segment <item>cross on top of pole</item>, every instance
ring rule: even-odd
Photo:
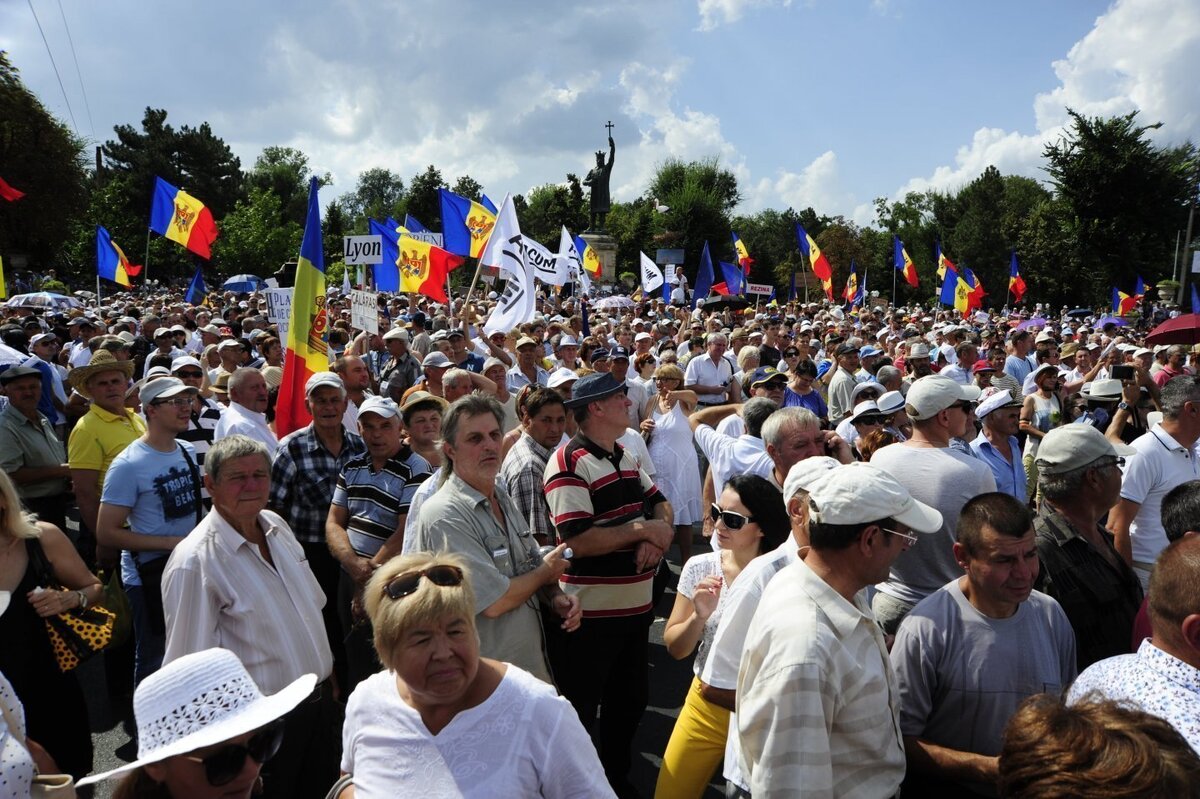
[[[614,126],[610,119],[606,124],[605,126],[608,131],[609,136],[611,136],[611,131]]]

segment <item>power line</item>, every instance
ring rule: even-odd
[[[74,128],[77,136],[79,135],[78,129],[68,97],[56,64],[43,30],[33,5],[32,0],[27,0],[31,12],[34,18],[44,43],[61,90]]]
[[[61,0],[58,0],[58,5],[63,22],[80,85],[83,98],[93,139],[95,139],[96,136],[88,99],[72,38],[63,8]]]

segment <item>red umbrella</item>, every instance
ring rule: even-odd
[[[1153,345],[1187,344],[1188,345],[1200,343],[1200,314],[1185,314],[1173,319],[1170,319],[1159,325],[1147,336],[1146,343]]]

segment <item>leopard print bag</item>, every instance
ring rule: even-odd
[[[77,609],[43,619],[59,670],[65,673],[75,669],[79,664],[105,649],[113,639],[116,615],[102,606],[93,606],[83,610]],[[52,565],[47,558],[39,540],[32,538],[26,540],[28,553],[39,584],[46,588],[62,590],[61,584],[54,573]]]

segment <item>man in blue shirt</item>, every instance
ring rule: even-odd
[[[982,432],[970,445],[972,452],[989,466],[995,478],[997,491],[1011,495],[1023,503],[1028,501],[1025,470],[1022,461],[1020,445],[1016,436],[1022,402],[1012,398],[1009,390],[990,387],[981,394],[974,414],[983,422]]]

